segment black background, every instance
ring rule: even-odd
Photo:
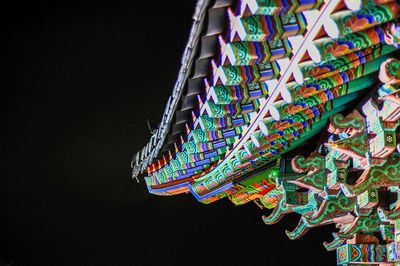
[[[236,207],[226,199],[207,206],[199,203],[190,195],[163,197],[148,194],[144,181],[137,184],[131,177],[130,161],[133,154],[145,145],[150,136],[145,119],[159,123],[167,99],[171,92],[180,66],[180,61],[191,27],[195,1],[88,1],[14,1],[2,9],[2,63],[6,68],[1,100],[2,144],[0,207],[0,265],[167,265],[171,263],[192,265],[335,265],[335,252],[325,252],[321,242],[331,239],[332,225],[314,229],[298,241],[289,241],[283,230],[294,228],[299,218],[296,214],[289,215],[276,225],[265,226],[260,215],[269,213],[252,203]]]

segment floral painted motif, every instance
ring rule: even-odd
[[[364,17],[360,18],[353,16],[346,20],[345,25],[344,34],[346,34],[363,30],[364,29],[369,25],[369,23],[368,19]]]
[[[334,42],[326,48],[327,59],[336,58],[341,56],[347,53],[350,49],[348,45],[346,44],[339,44],[338,42]]]

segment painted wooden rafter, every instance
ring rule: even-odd
[[[300,36],[293,37],[290,41],[299,45],[293,47],[293,55],[291,60],[278,60],[278,64],[284,65],[284,70],[279,79],[277,79],[266,81],[270,94],[268,98],[264,101],[260,101],[260,109],[258,113],[251,118],[251,123],[245,127],[241,138],[237,140],[233,147],[226,155],[223,161],[219,165],[219,166],[197,180],[199,181],[207,179],[209,176],[213,175],[215,171],[227,164],[230,164],[230,160],[234,157],[236,152],[243,148],[243,144],[251,137],[251,133],[258,129],[258,125],[268,113],[273,103],[279,98],[286,88],[286,85],[293,73],[298,70],[297,66],[305,54],[323,26],[325,21],[328,21],[330,15],[341,0],[331,0],[329,1],[325,1],[325,5],[321,7],[321,10],[305,11],[307,18],[311,20],[314,19],[314,23],[308,23],[308,27],[307,32],[304,37]],[[206,110],[204,105],[200,110],[200,114]],[[210,95],[207,95],[207,99],[209,99]],[[234,28],[235,24],[231,27]],[[297,38],[294,41],[293,38]]]

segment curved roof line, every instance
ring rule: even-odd
[[[189,39],[184,51],[181,61],[181,65],[178,76],[173,89],[172,94],[169,98],[166,105],[159,128],[155,130],[148,144],[140,151],[135,154],[131,160],[132,174],[132,178],[135,178],[139,183],[138,175],[142,173],[150,162],[159,154],[169,130],[172,120],[180,99],[192,65],[198,46],[204,24],[205,16],[208,7],[210,3],[210,0],[198,0],[193,17],[193,24],[190,33]]]

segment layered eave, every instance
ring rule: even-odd
[[[275,187],[274,183],[257,176],[257,170],[266,169],[284,154],[298,147],[317,134],[325,127],[330,116],[346,109],[370,88],[376,85],[379,67],[397,48],[384,43],[386,24],[400,16],[400,7],[396,1],[367,1],[368,5],[360,6],[365,1],[315,0],[290,1],[272,6],[267,6],[271,1],[245,0],[241,1],[199,1],[195,15],[195,21],[177,84],[166,108],[160,128],[156,129],[150,141],[143,150],[136,155],[132,163],[135,177],[142,172],[146,172],[145,180],[150,192],[161,195],[170,195],[191,192],[200,202],[209,203],[227,196],[236,204],[242,204],[260,197]]]

